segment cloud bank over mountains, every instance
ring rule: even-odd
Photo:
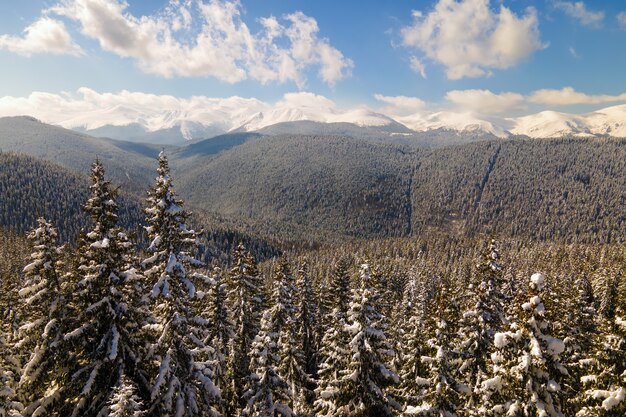
[[[497,94],[487,90],[454,90],[447,93],[441,103],[427,103],[417,97],[374,95],[380,106],[370,107],[364,105],[342,108],[329,98],[309,92],[286,93],[278,102],[271,103],[252,98],[237,97],[217,98],[202,96],[186,98],[127,91],[116,93],[101,93],[83,86],[75,93],[58,94],[35,92],[26,97],[0,97],[0,116],[31,115],[45,122],[73,129],[92,130],[107,126],[139,126],[147,132],[176,128],[189,140],[208,132],[226,132],[236,130],[256,130],[278,123],[304,120],[325,123],[345,122],[364,127],[385,126],[397,122],[415,131],[426,131],[436,129],[450,129],[458,131],[479,131],[502,137],[514,134],[542,137],[560,136],[565,134],[588,135],[604,134],[626,136],[626,104],[581,115],[558,112],[547,110],[514,117],[507,115],[509,111],[523,111],[529,105],[545,104],[546,106],[588,103],[600,104],[626,101],[626,94],[593,96],[578,92],[570,88],[559,90],[539,90],[527,96],[511,92]]]

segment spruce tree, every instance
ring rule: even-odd
[[[307,362],[301,341],[306,339],[301,337],[302,312],[308,310],[303,308],[301,301],[299,310],[294,304],[297,292],[294,278],[287,263],[282,259],[278,265],[274,281],[275,288],[273,296],[275,329],[279,336],[278,343],[280,361],[278,372],[285,382],[289,385],[291,394],[290,408],[299,415],[303,415],[309,412],[313,397],[313,393],[310,389],[314,382],[306,370]]]
[[[465,415],[484,415],[485,411],[481,406],[484,400],[484,395],[481,384],[492,376],[491,354],[495,352],[494,337],[496,333],[502,331],[506,322],[505,315],[505,298],[502,291],[503,283],[502,267],[499,263],[500,255],[495,240],[491,240],[489,246],[482,256],[481,262],[477,266],[480,282],[472,288],[473,291],[470,308],[464,312],[461,318],[460,336],[457,349],[460,353],[462,361],[459,368],[461,382],[468,386],[470,393],[464,407]]]
[[[60,363],[57,359],[62,355],[67,296],[66,291],[62,286],[60,272],[62,265],[60,260],[61,248],[57,246],[57,230],[45,219],[39,218],[37,227],[29,233],[28,237],[34,251],[30,256],[24,269],[26,280],[19,292],[22,315],[25,319],[19,330],[18,339],[14,346],[17,355],[21,358],[22,370],[19,382],[19,394],[24,407],[23,415],[51,415],[50,407],[61,398],[63,373],[68,371],[65,363]]]
[[[605,272],[603,279],[611,283],[606,287],[614,287],[611,291],[613,300],[605,305],[610,314],[601,318],[601,332],[591,356],[587,361],[591,366],[591,372],[581,378],[583,385],[580,396],[583,407],[577,415],[582,417],[595,416],[622,416],[626,414],[626,279],[615,270],[610,272]]]
[[[133,383],[128,378],[123,377],[120,383],[118,383],[110,400],[109,405],[109,412],[108,417],[141,417],[145,415],[142,402],[136,392],[136,389]]]
[[[17,378],[19,377],[19,363],[12,353],[10,345],[3,334],[0,334],[0,417],[16,417],[20,416],[23,410],[23,406],[16,397]]]
[[[262,291],[263,282],[258,272],[254,258],[246,250],[243,244],[239,244],[235,249],[233,259],[234,264],[230,271],[227,282],[228,288],[228,303],[234,322],[234,333],[231,350],[234,374],[233,381],[236,397],[240,399],[240,405],[244,405],[241,400],[251,371],[249,353],[254,339],[259,329],[259,321],[264,305],[264,297]]]
[[[262,318],[260,330],[253,342],[250,354],[251,360],[250,366],[253,370],[248,380],[248,388],[242,397],[247,401],[242,415],[252,417],[295,417],[296,415],[289,405],[292,401],[292,393],[289,385],[279,374],[277,370],[280,360],[278,342],[279,334],[275,331],[282,307],[275,305],[272,309],[266,310]]]
[[[442,279],[436,294],[431,312],[426,318],[424,326],[429,337],[424,350],[418,342],[413,342],[418,348],[418,355],[423,350],[425,354],[419,357],[423,373],[414,377],[415,385],[417,391],[412,394],[419,400],[419,405],[406,407],[404,414],[409,415],[432,415],[454,417],[459,408],[461,394],[468,394],[469,390],[466,385],[459,383],[456,379],[455,372],[458,366],[455,362],[457,354],[454,350],[456,332],[454,321],[459,311],[450,284],[447,280]]]
[[[313,285],[308,268],[308,264],[304,260],[298,271],[297,288],[298,286],[297,307],[297,329],[302,351],[305,362],[305,371],[310,375],[316,375],[317,371],[317,347],[315,343],[315,325],[317,317],[315,309],[315,304]]]
[[[124,232],[117,227],[118,217],[117,213],[116,192],[105,179],[103,165],[97,159],[92,167],[90,191],[91,195],[83,208],[91,216],[93,224],[80,246],[79,261],[75,274],[78,281],[69,311],[73,318],[63,339],[70,345],[65,348],[69,355],[65,363],[76,364],[65,384],[67,391],[65,397],[72,416],[95,416],[108,414],[108,404],[123,373],[142,381],[138,367],[141,341],[137,337],[145,321],[140,309],[135,308],[139,296],[136,292],[142,279],[133,267],[133,246]]]
[[[562,417],[561,405],[562,401],[562,392],[560,381],[569,373],[559,360],[565,348],[564,342],[549,335],[553,325],[546,318],[546,310],[541,297],[546,287],[544,274],[536,273],[531,276],[530,287],[530,299],[522,305],[518,317],[510,323],[508,332],[495,333],[494,342],[499,351],[494,354],[495,376],[483,382],[483,389],[490,391],[486,408],[488,413],[494,412],[527,417],[539,415],[550,417]]]
[[[419,276],[417,272],[412,269],[403,294],[403,301],[399,308],[401,312],[402,332],[398,341],[397,362],[399,366],[399,383],[393,392],[402,403],[404,408],[412,406],[417,408],[421,403],[421,399],[431,382],[424,377],[427,373],[427,368],[420,358],[427,355],[428,351],[427,343],[428,339],[425,333],[425,323],[432,307],[435,303],[429,297],[427,288],[430,284],[430,280],[423,276]]]
[[[221,269],[217,267],[213,269],[212,282],[207,295],[201,301],[205,306],[202,316],[206,320],[207,330],[204,341],[205,345],[211,347],[210,359],[213,376],[213,381],[221,393],[222,401],[222,415],[234,415],[237,401],[234,399],[235,393],[231,391],[233,377],[232,370],[229,366],[228,359],[234,333],[234,324],[230,312],[226,303],[227,289],[222,277],[223,273]]]
[[[389,395],[388,388],[399,382],[398,377],[390,364],[394,354],[388,342],[384,333],[378,326],[383,319],[377,310],[378,295],[375,289],[368,264],[362,264],[361,269],[361,287],[353,291],[348,317],[348,324],[346,328],[349,334],[349,362],[342,376],[339,387],[332,395],[335,410],[332,415],[341,416],[360,416],[364,417],[387,416],[392,416],[397,404]]]
[[[340,388],[343,375],[348,366],[350,354],[349,349],[349,335],[346,329],[350,292],[350,278],[348,272],[348,263],[344,260],[340,260],[336,264],[329,282],[326,298],[329,303],[330,314],[326,320],[326,330],[322,340],[319,353],[318,386],[315,391],[316,395],[315,406],[316,416],[334,416],[337,411],[337,405],[334,398]]]
[[[153,284],[150,294],[156,323],[157,338],[147,359],[157,366],[150,393],[149,414],[159,416],[174,415],[181,417],[220,415],[214,405],[220,402],[220,393],[212,380],[212,369],[207,369],[207,364],[196,360],[196,353],[206,351],[207,347],[203,340],[204,330],[201,319],[194,312],[191,305],[196,294],[194,279],[206,277],[191,273],[192,267],[202,265],[193,256],[197,236],[195,231],[188,229],[186,223],[189,213],[183,209],[183,203],[174,193],[167,157],[163,151],[159,154],[156,184],[148,193],[146,213],[147,231],[151,243],[148,250],[152,255],[141,262],[146,276]]]

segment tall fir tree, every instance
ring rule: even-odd
[[[306,415],[310,410],[314,394],[310,388],[314,382],[306,370],[307,363],[303,348],[302,337],[301,329],[302,307],[302,301],[299,308],[294,304],[298,293],[295,280],[288,265],[285,260],[280,260],[277,267],[274,282],[275,287],[273,296],[275,329],[279,336],[278,344],[280,359],[278,372],[285,382],[289,385],[291,394],[290,408],[300,416]]]
[[[314,404],[316,415],[329,417],[336,415],[337,409],[335,398],[341,385],[341,381],[349,362],[349,335],[346,329],[350,295],[350,280],[348,264],[344,259],[337,261],[329,281],[326,297],[330,313],[325,321],[325,333],[322,340],[319,352],[318,386],[315,391],[316,399]]]
[[[470,393],[465,404],[462,408],[464,416],[478,416],[485,415],[486,411],[481,406],[484,401],[484,395],[481,384],[492,377],[491,354],[495,352],[494,337],[496,333],[503,331],[506,322],[505,311],[506,300],[502,290],[503,286],[503,276],[502,267],[499,263],[500,254],[495,240],[491,240],[477,267],[479,282],[471,288],[472,292],[470,308],[465,311],[460,320],[460,326],[457,351],[461,354],[461,363],[459,369],[459,374],[460,381],[468,386]]]
[[[222,399],[221,406],[223,415],[229,416],[235,414],[236,406],[235,393],[231,390],[233,375],[228,360],[234,334],[234,323],[226,302],[227,287],[223,280],[223,272],[220,268],[215,267],[212,274],[212,281],[207,295],[200,301],[205,307],[202,316],[206,320],[207,328],[204,344],[211,348],[210,359],[213,376],[213,381],[220,391]]]
[[[531,276],[529,288],[530,299],[522,305],[518,317],[510,323],[509,331],[496,333],[494,342],[498,350],[493,356],[495,372],[494,377],[483,382],[483,388],[488,392],[487,412],[529,417],[533,416],[564,417],[561,409],[562,393],[560,382],[568,374],[567,369],[560,363],[560,357],[566,348],[563,341],[549,335],[553,325],[547,319],[542,297],[546,285],[544,274],[536,273]]]
[[[132,381],[125,377],[123,377],[121,381],[117,384],[113,394],[109,402],[109,412],[108,417],[142,417],[146,415],[141,400],[135,391],[137,391]]]
[[[412,270],[403,293],[403,301],[399,308],[402,325],[402,332],[398,342],[398,350],[396,354],[396,361],[398,365],[400,382],[394,389],[394,393],[404,408],[412,406],[417,408],[421,403],[421,399],[431,382],[424,377],[427,373],[427,368],[420,358],[428,354],[427,338],[425,332],[425,322],[434,303],[430,296],[430,286],[433,280]]]
[[[407,406],[404,411],[404,415],[432,415],[454,417],[459,409],[461,395],[470,393],[468,387],[457,380],[455,371],[458,367],[457,359],[458,355],[454,348],[457,332],[454,321],[460,312],[450,283],[445,279],[441,279],[433,303],[430,314],[426,317],[424,325],[426,333],[429,337],[424,348],[417,342],[413,342],[420,350],[415,354],[425,353],[419,357],[421,368],[425,373],[414,377],[415,385],[418,391],[412,394],[419,400],[418,406]]]
[[[157,324],[153,327],[158,335],[147,359],[157,366],[150,393],[149,414],[157,416],[175,415],[181,417],[220,415],[215,406],[220,400],[220,393],[211,379],[213,369],[206,369],[206,362],[199,362],[195,357],[196,352],[206,350],[201,321],[190,305],[195,295],[194,278],[204,276],[192,274],[191,268],[202,264],[193,257],[197,236],[195,231],[188,229],[186,222],[189,215],[183,208],[183,202],[175,196],[166,155],[163,151],[159,155],[156,183],[149,193],[146,211],[147,231],[151,242],[148,250],[152,255],[142,262],[145,276],[153,283],[150,295]]]
[[[59,363],[58,358],[63,356],[63,339],[66,314],[67,288],[62,288],[61,273],[63,266],[60,260],[61,248],[57,246],[58,235],[56,229],[45,219],[39,217],[37,227],[29,233],[28,238],[31,243],[33,251],[24,270],[26,280],[19,292],[22,315],[25,319],[19,330],[18,339],[14,346],[17,355],[21,358],[22,370],[19,385],[20,398],[25,408],[23,412],[23,416],[40,415],[52,415],[54,403],[61,399],[63,374],[68,372],[67,363]]]
[[[583,417],[600,416],[614,417],[626,415],[626,280],[621,270],[603,270],[602,279],[607,282],[604,288],[610,288],[610,301],[604,301],[601,305],[607,314],[602,316],[600,323],[601,332],[595,345],[595,349],[588,359],[592,371],[582,377],[583,386],[579,396],[583,405],[577,416]],[[600,293],[606,296],[606,292]]]
[[[247,252],[243,244],[239,244],[235,249],[233,259],[234,264],[230,271],[227,282],[228,288],[228,303],[234,322],[234,333],[231,352],[234,372],[233,381],[236,396],[240,401],[240,406],[245,405],[242,398],[251,371],[249,353],[254,339],[259,329],[259,321],[264,308],[263,282],[260,276],[254,259],[251,254]]]
[[[315,302],[313,284],[311,278],[307,261],[305,260],[301,265],[298,271],[297,278],[297,326],[298,334],[305,363],[305,371],[310,375],[316,376],[317,370],[317,347],[315,343],[315,325],[317,318],[317,314],[315,310],[316,303]]]
[[[398,377],[390,364],[394,354],[383,332],[377,327],[383,318],[376,308],[378,297],[368,264],[362,264],[361,269],[361,284],[359,288],[353,291],[348,316],[348,324],[346,328],[349,334],[349,362],[342,376],[339,387],[333,394],[334,410],[333,415],[345,417],[351,416],[370,417],[377,417],[392,416],[398,405],[389,395],[388,388],[399,382]]]
[[[292,394],[289,384],[278,374],[278,368],[280,361],[280,356],[278,342],[279,336],[276,330],[277,324],[283,307],[275,304],[274,308],[266,310],[262,318],[260,331],[254,339],[250,353],[251,361],[250,365],[253,370],[247,381],[248,387],[242,398],[247,402],[242,415],[250,417],[295,417],[296,415],[289,405],[292,401]]]
[[[140,342],[138,335],[144,322],[140,309],[135,308],[139,295],[135,293],[142,279],[133,266],[133,246],[124,232],[118,226],[116,192],[105,178],[104,169],[100,161],[96,160],[92,167],[90,191],[91,195],[83,208],[91,216],[93,224],[80,246],[79,261],[75,273],[78,280],[69,313],[74,317],[63,340],[70,345],[65,349],[70,354],[65,363],[72,363],[76,365],[65,384],[67,388],[65,405],[70,406],[66,415],[79,416],[100,416],[109,413],[108,404],[123,373],[142,379],[138,367],[140,356]],[[62,408],[61,413],[67,412]]]
[[[6,339],[6,335],[0,333],[0,417],[20,417],[23,410],[23,405],[17,400],[16,389],[20,371],[19,363],[12,352],[10,344]]]

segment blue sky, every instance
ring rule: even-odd
[[[212,97],[242,96],[274,103],[290,92],[306,91],[329,98],[340,106],[366,105],[374,108],[383,104],[373,95],[413,97],[423,101],[427,107],[460,106],[474,111],[486,98],[513,114],[549,109],[577,112],[625,102],[626,87],[626,3],[618,1],[438,0],[391,1],[269,0],[243,1],[203,0],[219,13],[211,20],[202,16],[197,1],[127,0],[53,0],[20,2],[0,0],[0,97],[26,97],[35,92],[59,94],[85,87],[101,93],[114,93],[124,90],[185,98],[197,95]],[[235,32],[245,26],[256,45],[250,50],[235,53],[246,41],[235,40],[225,49],[215,40],[186,55],[182,49],[196,46],[199,34],[233,17],[223,10],[235,11]],[[106,20],[97,14],[106,9],[112,23],[127,19],[137,32],[121,32],[111,26],[94,29],[94,21]],[[173,40],[172,54],[152,54],[164,31],[145,32],[165,24]],[[287,32],[315,23],[319,31],[301,36],[313,49],[304,52]],[[268,31],[262,20],[272,16],[282,33],[264,44],[262,40]],[[205,57],[214,53],[232,55],[232,70],[219,70],[220,63]],[[183,7],[190,13],[189,27],[179,30],[173,29]],[[128,40],[154,34],[153,44],[128,46]],[[262,74],[253,74],[258,61],[266,66]],[[457,44],[467,52],[465,57],[453,50]],[[280,58],[286,67],[294,67],[288,71],[275,62]],[[141,26],[143,20],[154,26]],[[493,48],[500,44],[500,53]]]

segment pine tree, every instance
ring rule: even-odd
[[[0,417],[16,417],[20,416],[24,406],[16,399],[16,389],[17,382],[16,380],[19,375],[19,364],[17,360],[13,355],[10,348],[10,344],[6,340],[4,335],[0,333]]]
[[[301,342],[301,333],[302,327],[298,326],[302,317],[297,315],[299,311],[302,315],[302,301],[299,310],[294,304],[297,291],[294,278],[288,265],[284,260],[279,260],[274,280],[273,308],[274,328],[279,336],[278,345],[280,360],[278,372],[281,377],[290,387],[291,397],[289,405],[292,410],[299,415],[305,415],[309,410],[309,406],[312,402],[313,394],[309,387],[315,383],[306,370],[306,359]]]
[[[109,402],[109,412],[108,417],[141,417],[145,415],[140,397],[136,393],[136,389],[133,383],[125,377],[123,377],[121,382],[117,385]]]
[[[471,306],[463,315],[461,319],[460,337],[457,350],[461,353],[462,362],[459,368],[461,382],[467,385],[471,391],[464,408],[464,416],[484,415],[486,411],[479,406],[484,402],[482,383],[492,377],[491,354],[495,352],[494,338],[495,334],[502,331],[506,322],[504,311],[505,307],[505,298],[502,291],[503,283],[502,266],[498,263],[500,256],[495,240],[491,240],[490,244],[477,267],[480,281],[475,287],[471,288],[473,290]]]
[[[455,377],[455,371],[458,366],[454,349],[456,330],[454,326],[454,320],[458,313],[458,307],[454,298],[450,284],[445,280],[441,280],[431,312],[425,321],[426,332],[430,332],[431,337],[427,340],[425,352],[419,359],[424,373],[415,377],[415,385],[418,391],[412,394],[419,399],[420,404],[416,406],[407,406],[404,412],[405,415],[433,415],[451,417],[455,416],[460,404],[460,395],[469,393],[467,386],[458,382]],[[419,342],[415,343],[420,348]]]
[[[196,243],[196,232],[187,228],[186,221],[189,215],[182,207],[182,201],[175,196],[170,175],[167,157],[162,151],[159,156],[156,183],[149,193],[146,211],[148,225],[146,229],[151,242],[148,251],[153,254],[142,262],[146,277],[154,283],[150,295],[153,301],[153,313],[157,320],[156,328],[158,336],[147,359],[159,366],[150,391],[150,415],[175,415],[179,417],[205,415],[220,415],[213,405],[220,402],[220,393],[211,379],[212,371],[194,357],[195,353],[206,349],[203,339],[203,329],[197,324],[200,320],[191,308],[191,303],[195,295],[194,275],[187,270],[202,264],[191,255]]]
[[[596,416],[624,416],[626,412],[626,279],[616,271],[605,271],[604,279],[610,283],[607,287],[612,287],[611,292],[612,301],[605,303],[609,317],[604,316],[601,323],[601,334],[597,341],[595,350],[587,362],[591,364],[591,372],[582,377],[583,389],[580,395],[581,401],[585,406],[576,415],[581,417]]]
[[[28,264],[24,269],[26,281],[19,293],[22,316],[26,319],[20,327],[17,341],[14,347],[23,364],[19,385],[19,392],[24,408],[23,416],[51,414],[48,409],[61,398],[61,382],[65,364],[58,363],[56,359],[61,353],[64,330],[67,297],[61,283],[60,270],[63,264],[58,260],[62,249],[57,246],[57,230],[43,218],[39,218],[37,227],[29,233],[28,238],[31,242],[34,251],[28,260]]]
[[[600,335],[598,331],[598,327],[595,320],[597,315],[591,282],[584,275],[576,279],[576,284],[572,291],[570,304],[574,307],[571,313],[568,335],[564,340],[566,348],[567,367],[569,375],[568,381],[570,386],[566,394],[566,402],[563,406],[563,410],[566,415],[573,415],[580,410],[587,401],[585,391],[597,379],[596,375],[600,372],[598,358],[594,357],[598,352]]]
[[[429,296],[430,291],[426,288],[432,285],[432,281],[412,270],[403,293],[403,301],[399,308],[402,325],[402,332],[398,342],[397,361],[399,368],[399,378],[400,382],[394,390],[394,394],[401,400],[405,408],[411,406],[415,407],[421,404],[421,399],[425,392],[426,387],[430,385],[430,381],[422,376],[427,375],[427,368],[420,358],[428,353],[427,338],[425,332],[425,322],[434,303]]]
[[[348,264],[343,259],[336,263],[332,276],[330,279],[326,298],[329,302],[330,314],[326,321],[326,330],[322,340],[319,353],[318,386],[315,391],[316,395],[315,405],[316,415],[321,416],[334,416],[337,409],[334,397],[341,386],[341,379],[349,364],[349,335],[346,329],[350,292],[350,278],[348,272]]]
[[[246,250],[243,244],[239,244],[234,251],[234,264],[228,277],[228,303],[234,322],[234,333],[231,352],[234,372],[233,381],[237,398],[242,398],[251,371],[249,353],[255,336],[259,329],[259,320],[264,304],[264,298],[261,290],[263,283],[257,269],[255,260]]]
[[[310,375],[316,375],[317,371],[317,347],[315,344],[315,330],[316,316],[313,286],[308,268],[308,264],[304,260],[298,271],[297,288],[298,286],[297,307],[297,320],[298,334],[305,363],[305,371]]]
[[[255,370],[250,376],[248,380],[249,387],[243,397],[246,401],[246,405],[243,411],[243,416],[256,417],[295,417],[296,415],[288,404],[292,401],[292,394],[288,383],[282,379],[277,370],[280,361],[278,343],[278,334],[275,330],[278,309],[274,308],[264,312],[261,324],[261,328],[253,342],[250,354],[251,360],[250,367]]]
[[[141,280],[133,266],[133,248],[127,236],[117,225],[118,218],[117,214],[116,191],[111,189],[111,183],[104,178],[104,168],[97,159],[92,168],[91,195],[83,208],[92,217],[93,225],[81,245],[82,250],[75,275],[79,281],[69,311],[74,319],[63,338],[69,345],[66,349],[70,355],[66,363],[76,364],[66,383],[66,404],[70,406],[72,416],[94,416],[108,413],[108,404],[116,386],[124,373],[142,380],[138,369],[140,342],[137,336],[143,323],[142,310],[134,308],[138,297],[135,293]]]
[[[393,409],[397,406],[394,400],[390,398],[388,391],[389,387],[399,382],[398,377],[389,363],[393,357],[393,353],[383,331],[378,328],[378,324],[383,319],[376,309],[378,298],[370,272],[369,264],[362,264],[361,269],[361,285],[359,289],[353,291],[348,317],[348,323],[347,330],[351,339],[349,343],[350,361],[341,379],[340,386],[332,395],[335,408],[333,415],[340,416],[360,416],[364,417],[387,416],[393,415]]]
[[[536,272],[531,278],[530,287],[530,299],[523,304],[518,320],[511,323],[508,332],[495,333],[494,342],[499,351],[494,355],[495,369],[495,376],[483,382],[483,389],[491,391],[487,411],[517,416],[531,416],[562,417],[561,404],[562,391],[559,381],[569,373],[560,362],[560,356],[566,347],[562,341],[549,335],[552,325],[546,318],[546,311],[541,297],[545,287],[545,276]]]
[[[212,348],[210,361],[213,374],[213,381],[222,394],[222,415],[234,415],[237,401],[234,399],[235,393],[231,391],[233,375],[229,365],[228,360],[232,339],[234,335],[234,323],[226,303],[227,289],[222,277],[223,273],[221,269],[216,267],[213,271],[212,277],[213,281],[206,297],[202,300],[206,307],[202,315],[206,319],[207,327],[207,334],[203,342]]]

